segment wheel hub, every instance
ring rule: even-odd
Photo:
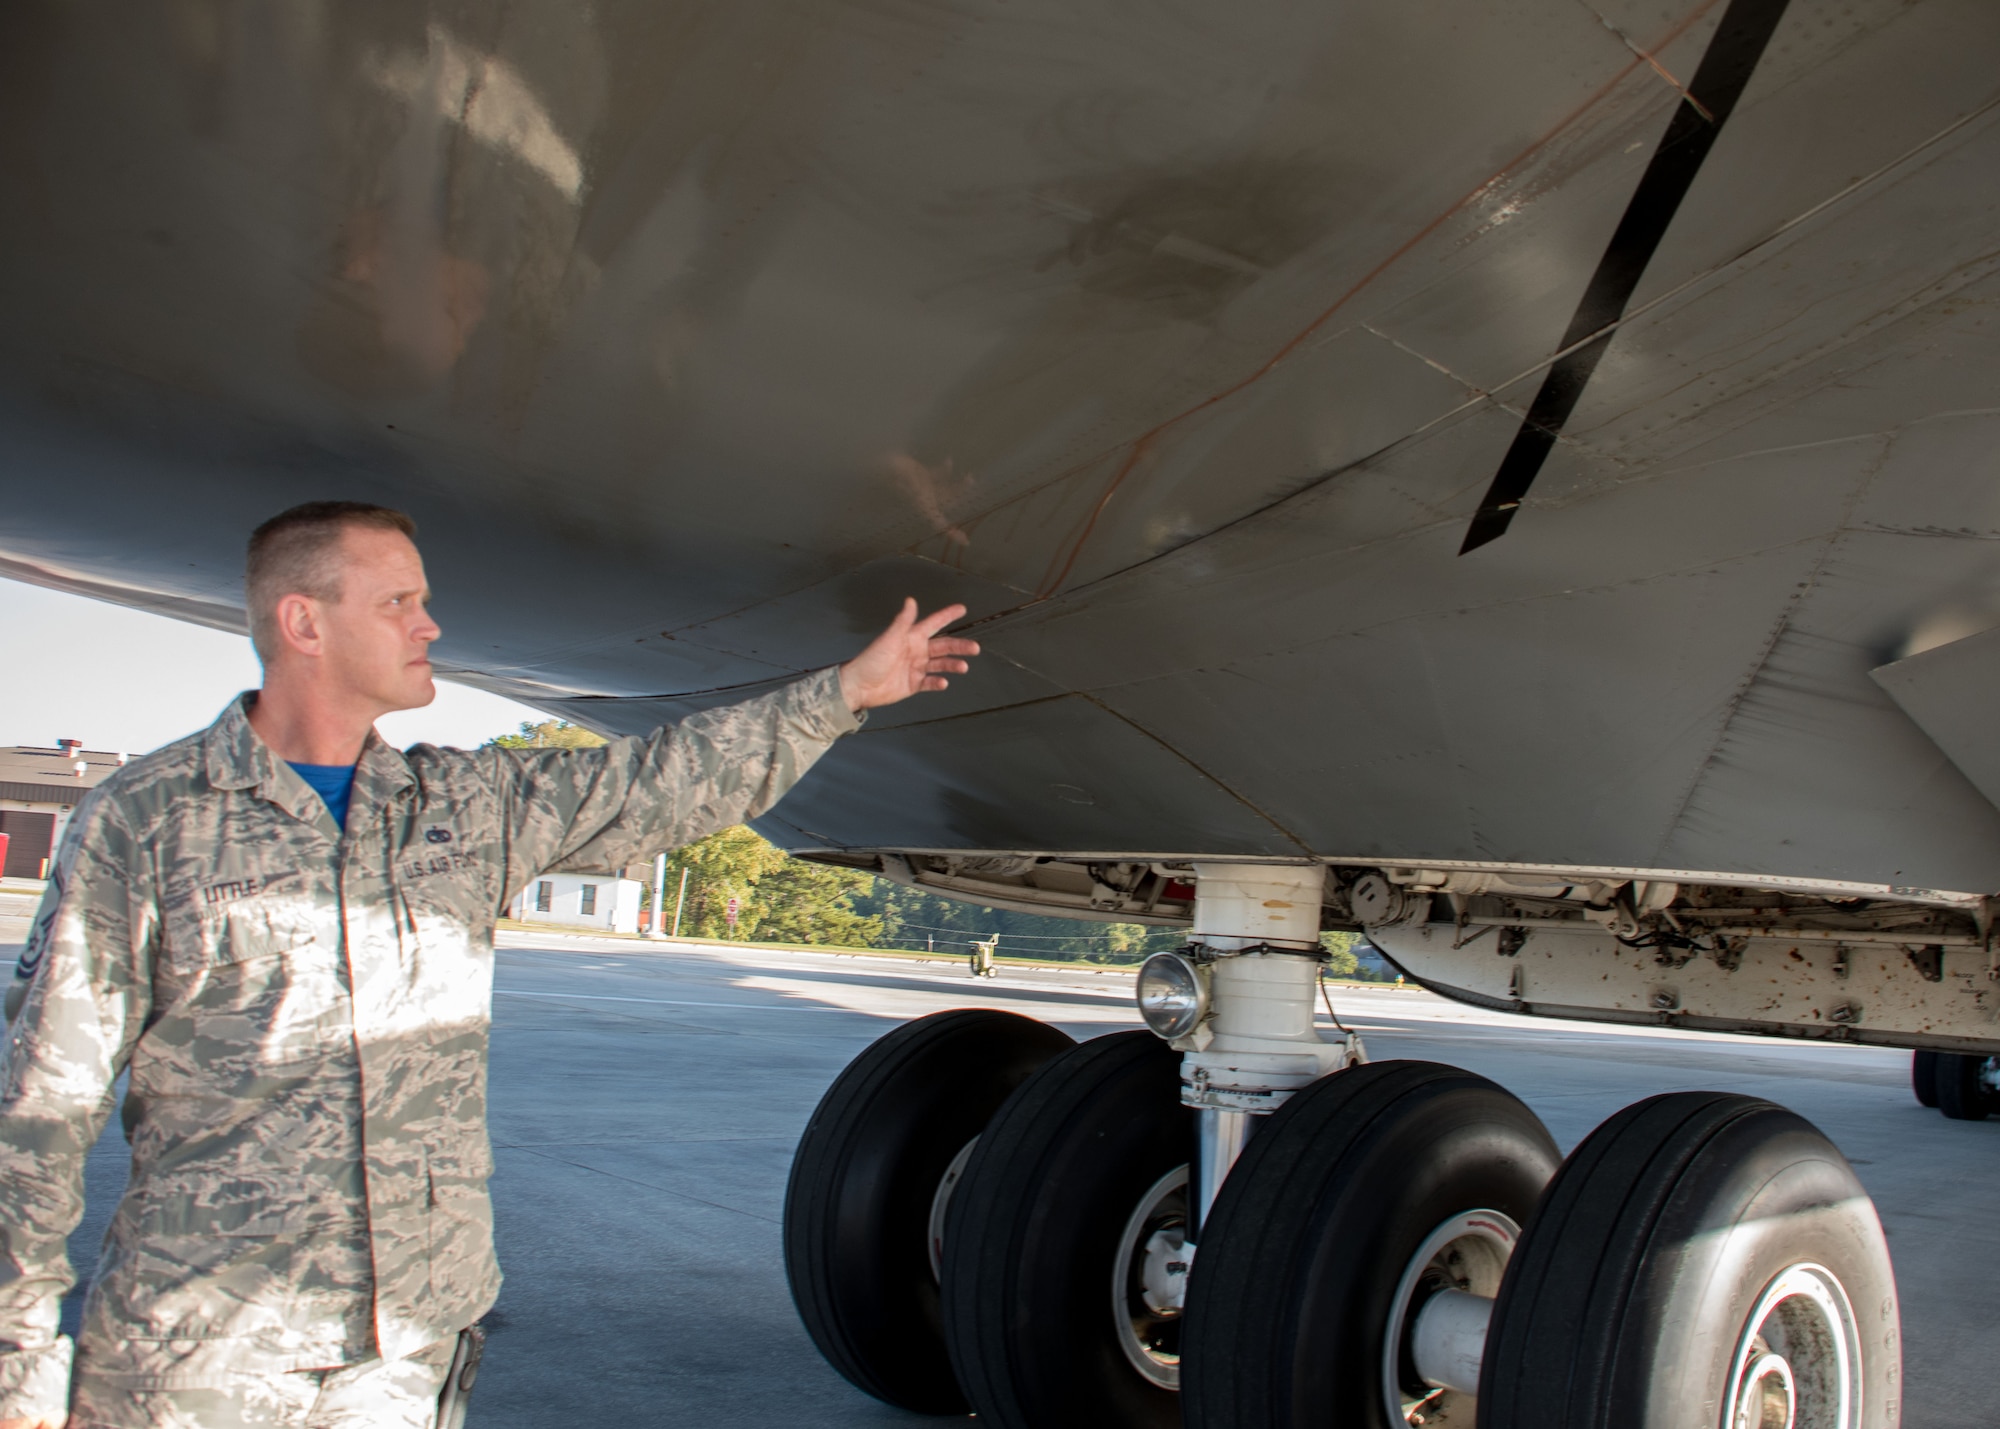
[[[1187,1279],[1192,1253],[1186,1242],[1185,1225],[1165,1226],[1153,1233],[1143,1249],[1140,1277],[1143,1302],[1150,1311],[1163,1318],[1180,1315],[1184,1308]]]
[[[1736,1409],[1732,1429],[1793,1429],[1796,1409],[1796,1391],[1789,1364],[1782,1356],[1766,1352],[1758,1355],[1750,1364]]]
[[[1165,1389],[1178,1391],[1180,1370],[1180,1324],[1193,1248],[1187,1241],[1189,1168],[1181,1165],[1160,1178],[1139,1200],[1121,1235],[1113,1268],[1111,1309],[1121,1350],[1132,1367],[1149,1382]]]
[[[1859,1331],[1844,1288],[1830,1270],[1816,1264],[1798,1263],[1779,1273],[1756,1302],[1739,1339],[1726,1403],[1733,1413],[1727,1429],[1858,1429],[1861,1400]]]
[[[1487,1312],[1520,1235],[1520,1226],[1508,1215],[1491,1209],[1475,1209],[1450,1217],[1427,1236],[1408,1261],[1389,1308],[1383,1352],[1383,1391],[1390,1425],[1471,1425],[1475,1402],[1476,1367],[1483,1349],[1485,1316],[1471,1313],[1483,1303]],[[1435,1301],[1443,1314],[1425,1315]]]

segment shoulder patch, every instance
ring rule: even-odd
[[[67,864],[59,859],[50,872],[49,882],[30,928],[25,945],[16,963],[16,979],[24,981],[32,979],[44,960],[56,914],[61,903],[66,884]]]

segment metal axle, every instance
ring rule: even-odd
[[[1437,1291],[1422,1307],[1412,1330],[1412,1352],[1418,1374],[1429,1385],[1476,1397],[1480,1374],[1494,1299],[1453,1289]]]
[[[1197,1108],[1197,1156],[1192,1170],[1188,1240],[1197,1240],[1223,1181],[1247,1144],[1254,1129],[1253,1113],[1213,1107]]]

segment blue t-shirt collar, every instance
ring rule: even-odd
[[[323,800],[337,825],[344,831],[357,765],[320,765],[286,761]]]

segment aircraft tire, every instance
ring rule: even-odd
[[[1113,1299],[1126,1251],[1121,1241],[1143,1202],[1192,1157],[1193,1117],[1179,1102],[1180,1054],[1146,1030],[1087,1039],[1046,1064],[1008,1100],[978,1143],[946,1222],[943,1286],[945,1336],[960,1383],[979,1421],[996,1429],[1178,1429],[1179,1395],[1144,1377],[1126,1357]]]
[[[1871,1203],[1842,1154],[1809,1121],[1768,1102],[1733,1094],[1690,1092],[1657,1096],[1621,1111],[1583,1140],[1558,1173],[1512,1260],[1488,1326],[1479,1412],[1480,1429],[1681,1429],[1692,1424],[1796,1424],[1888,1429],[1897,1422],[1901,1354],[1897,1298],[1886,1242]]]
[[[1912,1089],[1916,1099],[1921,1106],[1935,1109],[1939,1104],[1937,1088],[1937,1066],[1940,1054],[1931,1050],[1917,1050],[1912,1053],[1911,1074]]]
[[[815,1110],[794,1157],[783,1212],[784,1257],[791,1292],[808,1333],[825,1358],[855,1386],[888,1403],[920,1413],[963,1413],[966,1407],[944,1344],[933,1246],[928,1243],[944,1180],[1012,1092],[1040,1066],[1074,1044],[1061,1030],[1034,1019],[992,1010],[966,1009],[938,1013],[903,1025],[870,1045],[836,1079]]]
[[[1419,1061],[1387,1061],[1336,1072],[1297,1093],[1254,1136],[1228,1176],[1199,1238],[1184,1329],[1183,1400],[1188,1429],[1293,1429],[1332,1424],[1402,1429],[1408,1409],[1431,1392],[1417,1380],[1408,1352],[1409,1331],[1429,1294],[1451,1282],[1491,1297],[1497,1291],[1506,1258],[1562,1158],[1535,1113],[1502,1088],[1465,1070]],[[1420,1412],[1433,1422],[1471,1425],[1470,1398],[1456,1395],[1455,1407],[1436,1400]]]
[[[1985,1086],[1983,1074],[1988,1058],[1977,1054],[1940,1053],[1937,1058],[1934,1082],[1937,1107],[1946,1118],[1957,1120],[1983,1120],[1996,1110],[1994,1094]]]

